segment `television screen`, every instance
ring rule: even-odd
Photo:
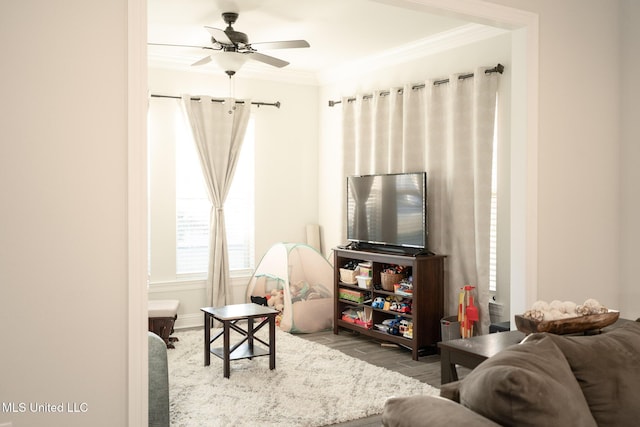
[[[426,172],[413,173],[351,176],[347,178],[347,237],[349,241],[372,244],[419,248],[425,249],[427,245],[427,235]]]

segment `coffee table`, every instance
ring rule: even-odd
[[[269,366],[271,370],[275,369],[275,353],[276,349],[275,330],[275,318],[279,311],[257,304],[250,303],[230,305],[218,308],[211,307],[201,308],[204,313],[204,365],[209,367],[211,353],[223,360],[224,378],[230,378],[230,361],[235,360],[270,355]],[[221,322],[223,326],[222,330],[211,340],[211,322],[212,318]],[[269,342],[267,343],[254,335],[259,330],[267,324],[269,325]],[[230,339],[231,329],[245,336],[241,341],[231,346]],[[211,349],[211,344],[222,336],[223,338],[223,346]],[[247,320],[247,330],[241,328],[237,323],[242,320]],[[254,327],[254,319],[262,319],[261,323]],[[267,347],[265,348],[255,345],[255,340]]]

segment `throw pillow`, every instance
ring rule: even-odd
[[[552,340],[564,353],[582,390],[593,416],[599,426],[626,426],[637,425],[640,421],[640,365],[640,324],[632,321],[620,327],[599,335],[583,336],[551,336]]]
[[[462,382],[460,389],[460,400],[461,404],[501,425],[522,427],[555,426],[596,426],[586,401],[566,359],[558,347],[547,336],[539,339],[512,346],[483,362],[470,373]]]

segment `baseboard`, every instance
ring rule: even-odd
[[[180,314],[177,319],[174,325],[175,330],[191,328],[202,327],[204,321],[204,317],[203,313],[192,313],[188,314]]]

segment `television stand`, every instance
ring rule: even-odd
[[[425,354],[425,350],[434,349],[440,340],[441,330],[440,322],[444,315],[444,255],[420,256],[384,252],[385,247],[365,250],[359,244],[357,249],[334,248],[334,334],[338,334],[341,329],[346,329],[384,341],[391,342],[411,349],[413,359],[418,360],[419,356]],[[395,294],[395,289],[385,290],[382,286],[381,274],[388,264],[403,266],[410,270],[413,281],[413,294]],[[355,262],[370,262],[371,286],[364,288],[342,277],[340,270],[344,266]],[[384,321],[396,318],[400,316],[412,324],[412,334],[393,334],[378,328]],[[371,303],[376,299],[384,300],[388,297],[411,300],[410,312],[385,309]],[[353,323],[352,318],[343,316],[343,312],[351,310],[360,311],[370,314],[370,322]]]

